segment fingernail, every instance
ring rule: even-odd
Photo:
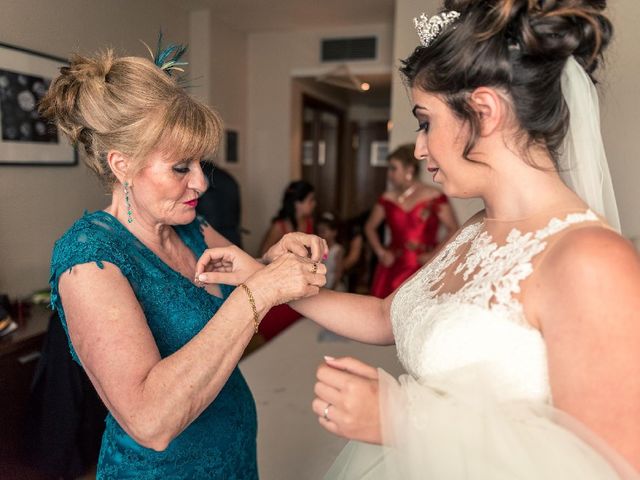
[[[327,360],[327,362],[335,360],[335,358],[330,356],[326,356],[325,354],[324,358],[326,362]]]
[[[323,256],[323,260],[327,260],[328,256],[329,255],[325,253]]]
[[[202,282],[204,282],[206,279],[206,275],[204,274],[200,274],[197,279]]]

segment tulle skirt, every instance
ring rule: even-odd
[[[405,374],[398,381],[380,369],[380,409],[384,447],[351,441],[336,460],[324,479],[363,479],[494,480],[512,479],[525,480],[602,480],[639,479],[640,475],[620,456],[574,419],[544,402],[503,400],[496,396],[476,372],[466,371],[444,381],[420,382]]]

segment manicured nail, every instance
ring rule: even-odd
[[[327,362],[335,360],[335,358],[330,356],[326,356],[325,354],[324,358],[326,362],[327,360]]]
[[[206,275],[204,274],[200,274],[197,279],[202,282],[206,281]]]
[[[327,260],[328,256],[329,255],[325,253],[323,256],[323,260]]]

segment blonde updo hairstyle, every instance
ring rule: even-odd
[[[115,57],[111,49],[92,57],[73,55],[68,66],[62,67],[61,73],[53,82],[40,104],[40,114],[56,124],[74,145],[83,144],[85,162],[98,176],[107,189],[112,190],[118,181],[107,161],[108,151],[119,151],[131,161],[128,174],[131,178],[144,167],[144,161],[151,152],[158,150],[177,159],[207,159],[214,153],[220,142],[222,123],[216,112],[188,95],[176,81],[149,60],[137,57]]]

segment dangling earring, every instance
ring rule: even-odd
[[[123,185],[124,189],[125,198],[125,202],[127,209],[127,220],[129,224],[133,222],[133,218],[132,213],[131,206],[129,198],[129,184],[126,180]]]

